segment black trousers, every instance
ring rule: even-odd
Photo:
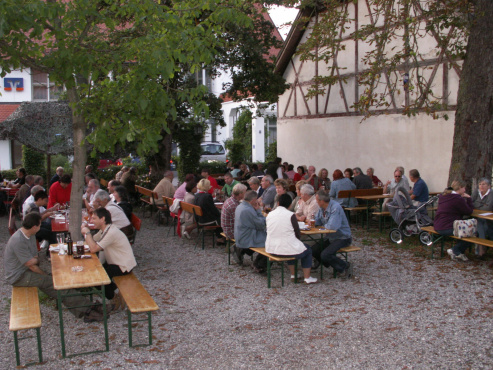
[[[121,276],[131,273],[129,272],[122,272],[119,266],[117,265],[108,264],[106,261],[103,265],[103,266],[106,272],[111,280],[110,284],[105,286],[105,294],[106,298],[110,300],[114,298],[115,292],[117,288],[116,284],[113,281],[113,277],[117,276]]]

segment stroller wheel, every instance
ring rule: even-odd
[[[402,242],[403,236],[402,232],[398,229],[392,229],[389,234],[389,236],[392,242],[399,244]]]
[[[422,231],[419,235],[419,239],[421,243],[422,244],[428,246],[432,244],[432,237],[429,232],[425,231]]]

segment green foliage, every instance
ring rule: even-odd
[[[277,141],[275,141],[270,144],[269,144],[266,155],[266,163],[273,162],[274,162],[277,156]]]
[[[227,166],[224,162],[209,160],[210,161],[205,161],[201,162],[196,173],[200,173],[201,169],[205,168],[209,168],[210,172],[210,174],[223,174],[228,171],[227,170]]]
[[[190,123],[180,126],[175,132],[174,138],[180,148],[179,159],[177,166],[178,176],[180,181],[184,181],[185,175],[191,173],[195,174],[199,165],[201,154],[201,148],[200,143],[202,138],[202,134],[198,134],[196,128],[201,123],[188,122]]]
[[[225,141],[225,145],[228,150],[228,157],[233,164],[239,161],[245,162],[251,161],[252,155],[252,120],[253,114],[249,109],[243,111],[237,120],[233,128],[233,137]]]
[[[57,155],[51,156],[51,166],[50,171],[52,175],[55,174],[57,166],[58,167],[63,167],[64,169],[64,173],[72,174],[72,165],[69,160],[67,156],[59,154],[60,155]]]
[[[98,179],[104,179],[108,181],[115,179],[116,174],[121,170],[122,166],[108,166],[103,169],[99,169],[95,170],[95,175],[96,175]]]
[[[40,152],[28,147],[24,145],[22,147],[22,160],[23,166],[26,170],[26,173],[32,175],[39,175],[44,177],[46,174],[45,159],[45,155]]]
[[[7,180],[14,180],[17,178],[16,171],[18,170],[14,169],[10,169],[12,170],[3,170],[1,171],[2,175],[3,178]]]

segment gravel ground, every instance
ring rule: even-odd
[[[364,247],[362,251],[351,254],[356,278],[348,281],[330,278],[329,272],[322,283],[308,286],[287,282],[284,288],[280,288],[280,269],[273,271],[273,289],[267,289],[266,276],[254,273],[250,266],[228,266],[224,248],[211,248],[210,241],[205,251],[193,249],[193,242],[166,236],[169,228],[156,225],[152,219],[145,219],[134,248],[139,265],[133,270],[161,308],[153,316],[154,345],[148,347],[128,348],[125,312],[121,311],[109,317],[110,352],[61,359],[58,317],[53,300],[42,300],[42,334],[44,364],[37,367],[50,369],[115,368],[181,368],[220,369],[243,368],[350,368],[366,369],[439,368],[493,368],[492,331],[492,271],[481,262],[457,263],[446,258],[435,260],[421,258],[408,251],[394,249],[362,241],[365,233],[359,232],[353,244]],[[67,313],[65,323],[68,353],[80,348],[103,347],[102,324],[87,324]],[[13,335],[8,331],[10,286],[5,283],[0,287],[3,298],[0,305],[1,368],[15,368]],[[21,360],[36,359],[35,343],[31,340],[21,342]],[[1,254],[8,238],[6,217],[0,219]],[[134,330],[134,341],[146,340],[146,324],[140,322]],[[43,259],[42,268],[49,269],[49,264]],[[0,272],[3,276],[3,263]]]

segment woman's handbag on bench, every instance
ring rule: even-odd
[[[472,237],[476,236],[477,232],[477,220],[475,219],[470,219],[466,220],[458,220],[454,221],[453,226],[453,235],[456,237],[463,238]]]

